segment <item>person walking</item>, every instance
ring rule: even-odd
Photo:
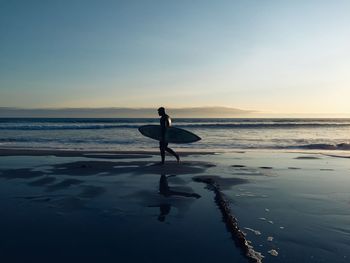
[[[166,151],[175,157],[178,163],[180,162],[180,158],[178,154],[170,148],[168,147],[168,143],[166,140],[166,136],[167,128],[171,127],[171,118],[166,114],[165,109],[164,107],[160,107],[159,109],[158,107],[158,115],[160,116],[161,136],[161,141],[160,139],[159,144],[161,159],[161,164],[164,164],[165,162],[165,151]]]

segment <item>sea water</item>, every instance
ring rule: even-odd
[[[186,129],[200,136],[202,140],[192,144],[176,145],[182,149],[201,150],[221,150],[226,151],[238,149],[265,149],[344,150],[350,150],[350,119],[224,119],[173,119],[173,126]],[[148,124],[158,124],[159,120],[155,118],[142,119],[118,118],[109,119],[99,118],[1,118],[0,122],[0,148],[32,148],[103,150],[150,150],[158,147],[156,142],[141,135],[136,128]]]

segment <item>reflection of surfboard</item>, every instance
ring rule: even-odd
[[[168,127],[166,133],[166,141],[172,143],[190,143],[195,142],[200,140],[202,139],[198,136],[186,130],[179,128],[172,127]],[[139,127],[139,130],[141,134],[152,139],[157,140],[159,141],[161,137],[161,129],[160,125],[146,125]]]

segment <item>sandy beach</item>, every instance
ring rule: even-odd
[[[350,165],[347,158],[337,158],[320,154],[288,152],[244,151],[225,153],[204,153],[186,152],[180,165],[169,158],[164,166],[158,165],[159,157],[156,152],[50,151],[1,149],[0,156],[1,220],[0,256],[7,262],[98,262],[180,262],[294,262],[348,262],[350,248],[349,239],[349,210],[350,194],[348,190]],[[225,213],[218,203],[213,184],[218,188],[228,209]],[[241,230],[247,246],[255,256],[248,255],[237,233]],[[232,231],[227,219],[237,222],[237,231]]]

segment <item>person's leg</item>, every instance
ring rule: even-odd
[[[159,183],[159,193],[165,196],[169,195],[169,191],[170,187],[169,189],[167,178],[165,174],[161,174],[160,180]]]
[[[159,144],[160,151],[161,157],[161,163],[164,164],[165,162],[165,149],[166,147],[164,143],[160,141]]]
[[[174,151],[170,148],[166,146],[165,150],[174,156],[177,160],[178,163],[180,160],[179,155]]]

